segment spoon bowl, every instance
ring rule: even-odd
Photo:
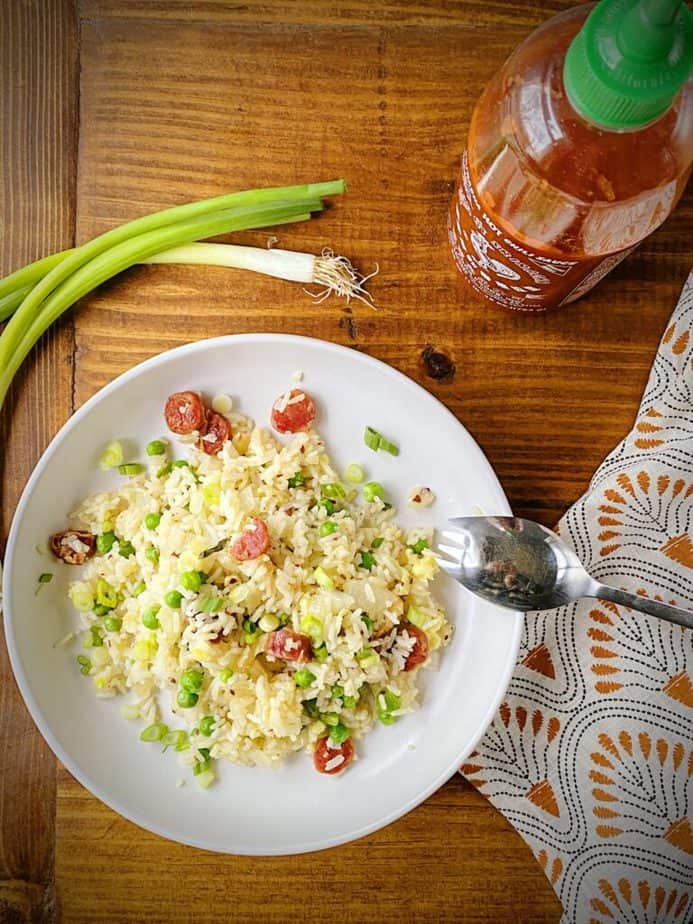
[[[574,551],[554,532],[531,520],[506,516],[493,517],[477,516],[452,518],[449,522],[453,528],[442,532],[445,542],[438,545],[438,560],[441,567],[467,589],[486,600],[510,609],[522,611],[552,609],[584,597],[596,597],[629,607],[689,628],[693,628],[693,612],[602,584],[591,577]]]

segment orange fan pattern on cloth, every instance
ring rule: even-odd
[[[607,602],[584,600],[554,611],[527,614],[520,654],[508,693],[484,739],[460,770],[500,810],[529,844],[564,906],[564,924],[643,924],[693,921],[693,632]],[[587,492],[562,519],[558,532],[570,543],[597,580],[693,609],[693,278],[691,274],[661,342],[633,430],[600,466]]]

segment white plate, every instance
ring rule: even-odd
[[[448,516],[470,513],[476,504],[490,513],[509,513],[508,503],[487,460],[469,434],[437,400],[400,373],[359,352],[312,339],[279,335],[240,335],[194,343],[157,356],[121,376],[88,401],[58,433],[34,471],[17,509],[7,547],[4,581],[6,638],[16,679],[33,718],[56,755],[82,784],[126,818],[167,838],[215,851],[261,855],[299,853],[350,841],[387,824],[416,806],[448,779],[474,747],[496,711],[508,683],[518,651],[522,618],[473,598],[443,575],[436,586],[457,628],[436,672],[422,671],[423,703],[420,711],[388,727],[380,726],[358,744],[359,760],[339,778],[317,775],[307,754],[296,755],[277,771],[218,763],[219,783],[204,792],[191,780],[181,789],[175,783],[189,774],[172,754],[138,741],[139,723],[121,719],[118,700],[97,700],[90,681],[79,674],[75,661],[76,644],[55,649],[53,645],[75,626],[75,615],[64,595],[71,570],[36,553],[49,534],[64,527],[72,506],[87,494],[113,484],[118,475],[100,472],[96,463],[104,444],[115,437],[139,447],[163,432],[162,406],[169,393],[185,388],[198,389],[210,397],[222,391],[233,395],[235,407],[264,423],[274,398],[292,385],[292,373],[303,370],[305,386],[320,407],[316,425],[338,467],[357,461],[366,466],[369,477],[383,482],[404,523],[432,521],[440,529]],[[366,423],[401,443],[400,457],[372,453],[362,442]],[[437,492],[437,502],[423,514],[406,509],[407,489],[424,482]],[[49,569],[57,576],[35,596],[38,574]]]

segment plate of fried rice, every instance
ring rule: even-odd
[[[62,427],[36,468],[19,504],[8,540],[3,589],[6,636],[16,680],[38,728],[61,761],[92,792],[131,821],[171,839],[216,851],[264,855],[308,852],[352,840],[393,821],[422,801],[451,776],[476,745],[502,699],[519,647],[521,618],[472,597],[439,571],[434,552],[436,536],[451,515],[510,512],[494,472],[472,437],[443,405],[404,375],[359,352],[303,337],[255,334],[217,338],[174,349],[133,368],[95,395]]]

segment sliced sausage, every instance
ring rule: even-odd
[[[354,747],[350,739],[336,745],[331,743],[329,737],[325,737],[318,740],[314,753],[314,766],[318,772],[330,775],[338,774],[344,771],[353,760],[355,752]]]
[[[315,405],[311,397],[305,392],[299,389],[293,389],[287,394],[281,396],[274,403],[271,414],[271,424],[279,433],[294,433],[308,430],[315,419],[316,413]]]
[[[251,524],[245,529],[235,541],[231,548],[232,555],[239,561],[252,560],[257,558],[268,550],[270,546],[270,535],[266,524],[260,517],[254,517]]]
[[[268,634],[265,647],[265,653],[270,656],[290,662],[304,663],[311,659],[312,653],[312,646],[310,637],[283,627]]]
[[[191,391],[182,391],[170,395],[165,403],[164,415],[167,426],[173,432],[179,435],[187,435],[197,430],[204,433],[207,416],[206,409],[199,393]]]
[[[70,565],[81,565],[95,554],[96,546],[96,536],[90,532],[81,530],[66,530],[52,535],[49,540],[51,550],[55,557]]]
[[[207,454],[212,455],[218,454],[222,448],[224,443],[232,438],[232,428],[226,417],[214,411],[207,411],[206,419],[206,429],[204,434],[198,442],[198,448]]]
[[[416,641],[405,663],[403,670],[406,672],[410,671],[422,664],[427,660],[429,652],[429,646],[426,634],[423,630],[410,623],[406,623],[403,629],[409,636]]]

